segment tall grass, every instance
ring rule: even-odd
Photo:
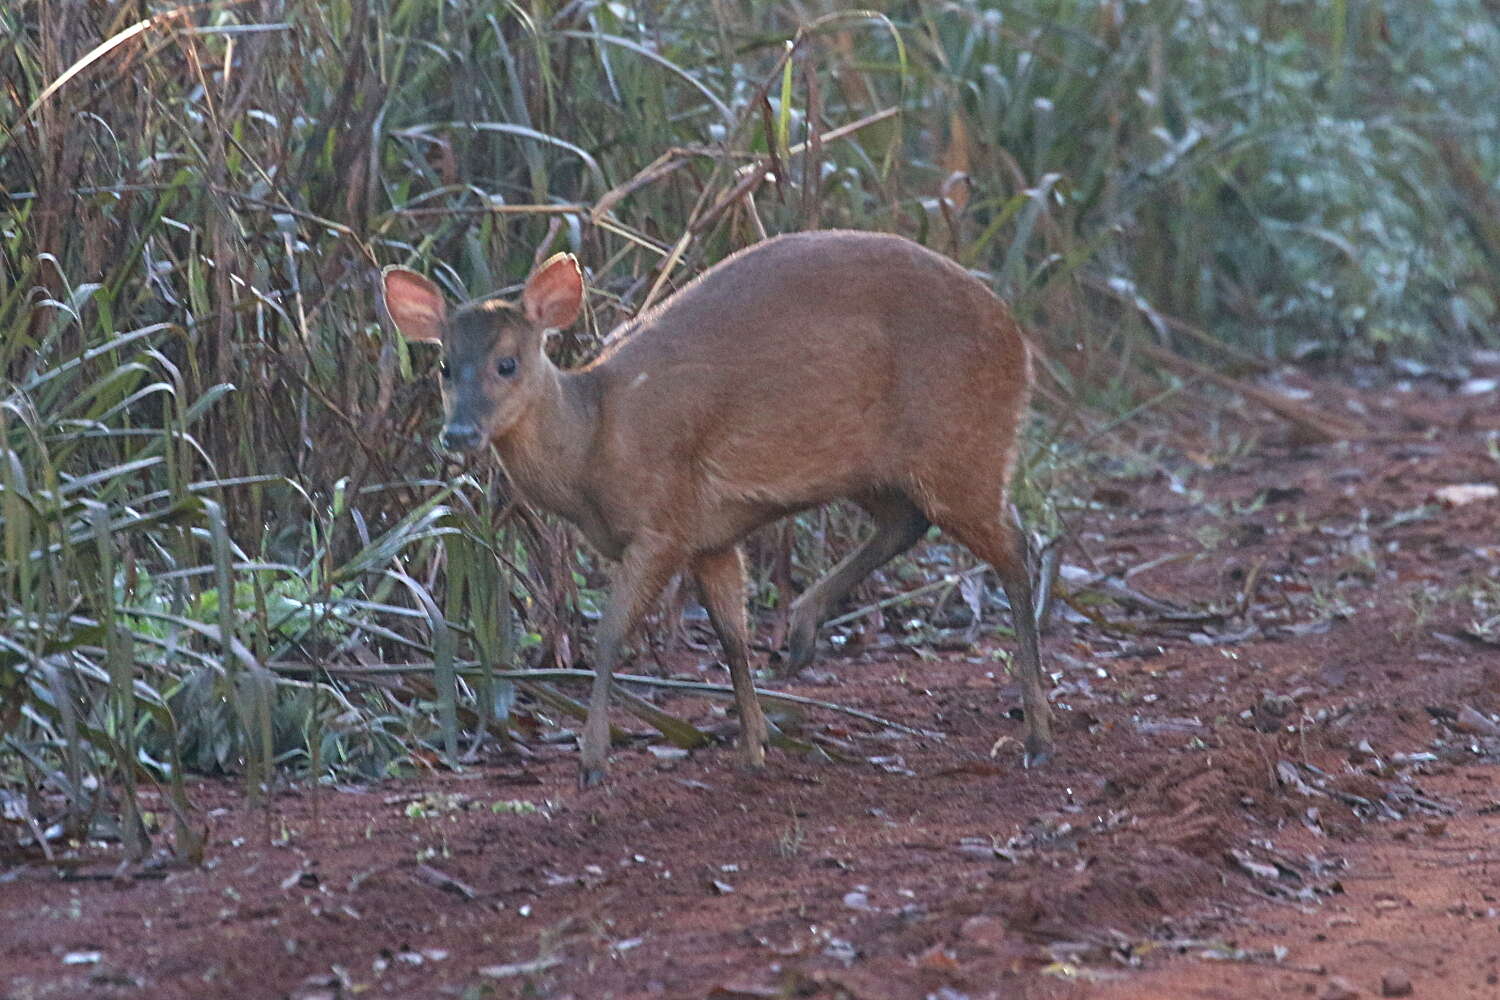
[[[107,831],[141,854],[155,831],[146,815],[173,815],[178,849],[195,852],[183,772],[236,772],[257,795],[286,773],[376,775],[440,756],[461,760],[487,732],[502,737],[517,689],[496,674],[515,665],[572,664],[600,575],[566,529],[512,507],[497,470],[447,468],[430,443],[436,412],[432,353],[409,348],[377,322],[371,277],[392,261],[427,269],[458,298],[514,287],[541,256],[568,247],[590,266],[590,315],[555,345],[561,361],[586,359],[607,331],[723,255],[766,232],[844,226],[904,232],[987,274],[1049,344],[1047,396],[1106,409],[1178,384],[1138,364],[1134,343],[1207,351],[1182,331],[1208,328],[1227,348],[1271,358],[1291,342],[1316,337],[1348,350],[1439,348],[1493,328],[1500,242],[1495,229],[1499,34],[1477,0],[1399,3],[920,2],[849,11],[832,4],[458,4],[436,0],[228,1],[189,6],[21,0],[0,10],[0,700],[0,790],[33,845]],[[757,593],[774,632],[786,589],[816,573],[860,527],[838,511],[809,515],[756,541]],[[359,668],[414,660],[431,672],[399,679]],[[165,810],[140,807],[162,785]],[[557,712],[567,699],[531,685]],[[1040,476],[1055,500],[1067,481]]]

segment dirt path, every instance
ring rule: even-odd
[[[1500,995],[1500,800],[1465,808],[1452,819],[1390,824],[1368,832],[1366,841],[1349,854],[1349,868],[1339,878],[1340,892],[1314,907],[1260,906],[1245,915],[1230,947],[1186,949],[1184,953],[1208,960],[1171,962],[1150,972],[1123,976],[1096,989],[1101,1000],[1156,1000],[1163,997],[1203,1000],[1270,996],[1488,998]],[[1450,801],[1480,801],[1500,790],[1500,768],[1477,767],[1432,783]]]
[[[194,790],[213,832],[208,866],[116,875],[105,856],[53,866],[0,858],[0,997],[576,997],[1115,998],[1381,995],[1383,974],[1398,969],[1418,997],[1493,997],[1500,929],[1497,853],[1500,680],[1500,543],[1496,500],[1448,508],[1426,502],[1442,485],[1496,481],[1500,406],[1434,381],[1362,392],[1312,385],[1330,406],[1346,396],[1377,434],[1356,444],[1299,448],[1272,438],[1232,460],[1115,469],[1070,525],[1087,558],[1071,555],[1065,582],[1080,598],[1061,612],[1046,641],[1058,678],[1059,760],[1042,771],[1020,768],[1015,686],[1005,685],[1001,641],[935,657],[880,646],[824,663],[789,687],[944,734],[939,740],[894,733],[819,712],[778,721],[844,762],[776,754],[764,776],[739,773],[729,748],[680,757],[642,738],[616,751],[607,789],[577,793],[572,745],[535,742],[528,758],[498,757],[470,771],[371,788],[281,792],[268,813],[245,809],[237,787],[205,781]],[[720,704],[677,698],[667,709],[732,733]]]

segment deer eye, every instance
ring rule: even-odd
[[[501,376],[508,377],[514,375],[517,369],[517,362],[515,357],[503,357],[498,360],[496,364],[496,370]]]
[[[443,381],[450,381],[452,377],[450,366],[448,362],[443,361],[440,368],[440,373]]]

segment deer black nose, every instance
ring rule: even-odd
[[[447,425],[441,435],[441,442],[444,448],[455,451],[470,451],[478,447],[481,440],[481,436],[477,427],[472,424],[464,423]]]

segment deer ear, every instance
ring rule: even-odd
[[[562,329],[573,323],[582,307],[583,283],[580,268],[575,256],[560,252],[546,260],[528,279],[522,297],[524,313],[528,321],[541,328]]]
[[[446,305],[442,293],[430,280],[411,270],[396,266],[389,266],[382,271],[383,302],[388,316],[399,332],[408,340],[422,342],[439,342],[446,313]]]

